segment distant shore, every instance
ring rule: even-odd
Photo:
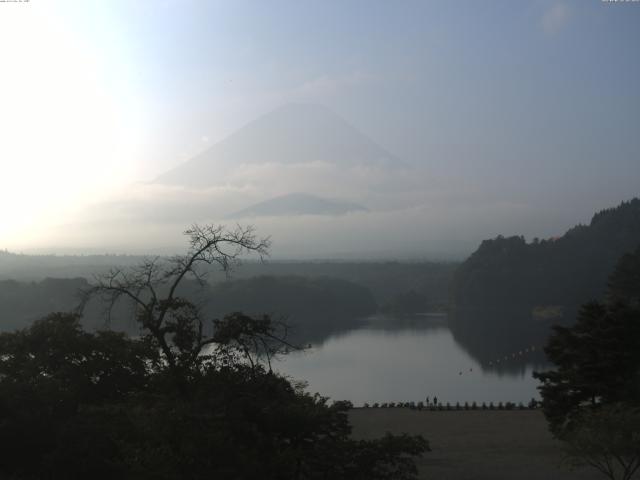
[[[423,435],[429,442],[432,450],[417,461],[421,479],[444,480],[595,480],[602,478],[598,472],[587,468],[572,470],[562,464],[563,456],[561,443],[553,439],[547,428],[547,424],[541,410],[477,410],[445,411],[413,410],[406,408],[355,408],[349,414],[355,438],[371,439],[389,432],[395,434],[405,433]]]

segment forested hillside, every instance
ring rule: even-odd
[[[449,283],[458,264],[453,262],[437,262],[421,261],[409,262],[387,261],[335,261],[327,260],[309,261],[269,260],[265,262],[246,260],[232,272],[232,279],[238,280],[261,276],[329,277],[351,281],[368,288],[379,305],[390,305],[412,292],[417,294],[428,304],[428,308],[434,309],[448,302]],[[0,250],[0,280],[34,281],[38,282],[47,278],[92,278],[96,275],[107,273],[111,268],[125,269],[140,263],[146,257],[137,255],[24,255]],[[208,272],[208,281],[212,284],[227,281],[225,274],[212,267]]]
[[[365,317],[375,313],[378,307],[369,289],[350,281],[328,277],[307,278],[298,276],[260,276],[247,279],[218,283],[212,287],[210,299],[205,308],[211,317],[221,318],[230,312],[242,312],[253,315],[269,314],[291,326],[289,333],[294,340],[302,343],[319,342],[331,334],[354,327]]]
[[[64,311],[69,311],[77,307],[79,300],[78,293],[80,289],[86,288],[88,284],[84,278],[66,279],[52,279],[48,278],[38,282],[20,282],[13,280],[6,280],[0,281],[0,331],[12,330],[18,328],[23,328],[32,321],[42,318],[51,312]]]
[[[184,281],[179,290],[179,295],[197,304],[207,319],[221,318],[228,313],[241,311],[256,315],[270,314],[291,326],[294,338],[302,342],[320,341],[333,332],[354,327],[361,318],[376,312],[378,307],[368,288],[346,280],[327,277],[309,278],[298,276],[261,276],[247,279],[222,282],[207,286],[202,290],[194,280]],[[0,332],[25,327],[51,312],[76,310],[80,302],[79,292],[89,286],[89,282],[84,278],[68,279],[47,279],[37,282],[0,281]],[[115,330],[124,331],[135,335],[139,333],[133,317],[132,306],[123,301],[113,310],[108,325]],[[85,306],[83,318],[83,325],[88,329],[105,328],[105,306],[94,300]]]
[[[455,308],[497,308],[557,306],[574,307],[592,299],[600,298],[604,293],[608,276],[621,256],[635,249],[640,243],[640,200],[636,198],[616,207],[600,211],[594,215],[589,225],[579,225],[571,229],[561,237],[543,240],[534,239],[530,244],[522,237],[500,237],[482,242],[480,246],[457,270],[452,285],[452,300]]]
[[[347,316],[354,317],[370,315],[376,311],[377,306],[370,291],[366,288],[349,281],[327,277],[309,278],[294,276],[281,277],[261,276],[248,279],[221,283],[213,286],[210,307],[215,314],[219,316],[230,312],[241,311],[254,315],[273,312],[285,315],[307,315],[311,313],[320,316]]]

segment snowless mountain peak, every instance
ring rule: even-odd
[[[202,153],[158,177],[154,183],[195,187],[206,187],[219,184],[221,177],[236,168],[246,165],[277,164],[287,165],[320,162],[333,164],[339,167],[368,166],[384,167],[400,164],[399,160],[337,114],[325,107],[311,104],[290,103],[260,117]]]

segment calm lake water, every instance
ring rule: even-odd
[[[544,369],[544,365],[529,365],[521,363],[508,373],[500,372],[482,366],[475,360],[456,342],[443,317],[434,317],[418,323],[404,324],[374,317],[360,328],[336,335],[306,351],[290,354],[275,365],[275,369],[295,380],[307,380],[310,393],[318,392],[335,400],[350,400],[357,406],[367,403],[421,401],[436,396],[441,403],[488,402],[527,402],[532,398],[539,399],[536,380],[532,378],[532,371]]]

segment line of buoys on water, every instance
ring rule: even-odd
[[[491,367],[499,365],[501,362],[505,363],[510,360],[520,358],[528,354],[535,352],[537,347],[534,344],[522,350],[508,354],[503,357],[500,357],[492,361],[488,361],[488,366]],[[458,373],[459,376],[463,376],[463,372],[461,369]],[[473,367],[469,368],[469,372],[473,372]]]
[[[522,357],[528,354],[533,353],[537,350],[535,345],[531,345],[523,350],[519,350],[510,354],[508,354],[503,357],[499,357],[494,360],[491,360],[487,365],[491,367],[498,365],[502,362],[502,363]],[[462,372],[459,373],[462,375]]]
[[[536,352],[536,345],[531,345],[533,346],[528,347],[523,350],[519,350],[518,352],[514,352],[512,353],[488,362],[488,366],[492,367],[493,366],[498,365],[502,362],[506,362],[511,359],[516,359],[524,356],[528,354]]]

